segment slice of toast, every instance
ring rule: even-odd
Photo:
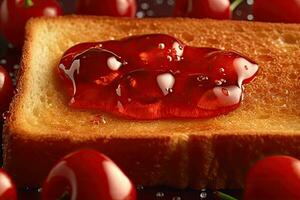
[[[223,21],[167,18],[163,19],[123,19],[94,17],[71,16],[48,19],[44,18],[30,20],[27,26],[27,36],[23,54],[21,74],[17,93],[10,108],[10,116],[6,122],[4,133],[4,167],[13,174],[18,186],[40,186],[53,164],[61,157],[72,151],[82,148],[92,148],[103,152],[116,162],[136,184],[200,188],[204,187],[215,188],[241,188],[248,169],[256,161],[268,155],[285,154],[300,158],[300,61],[300,24],[277,24],[236,21]],[[246,86],[244,100],[238,109],[226,115],[204,120],[161,120],[143,121],[127,120],[94,110],[85,110],[73,109],[68,106],[68,101],[58,77],[56,68],[64,51],[77,43],[118,39],[132,35],[148,34],[151,33],[165,33],[176,37],[191,46],[204,47],[212,47],[237,51],[254,60],[260,65],[259,73],[254,81]]]

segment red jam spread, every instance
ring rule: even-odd
[[[70,99],[69,103],[71,107],[85,109],[96,109],[119,116],[127,118],[140,119],[183,118],[208,118],[228,113],[238,107],[243,97],[243,85],[253,80],[258,70],[258,65],[246,57],[234,52],[211,48],[201,48],[188,46],[179,40],[171,36],[163,34],[153,34],[149,35],[134,36],[118,40],[93,43],[84,43],[73,46],[65,52],[58,67],[60,76],[63,81],[66,92]]]

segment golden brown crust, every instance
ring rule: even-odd
[[[279,153],[300,157],[300,151],[297,147],[300,143],[300,137],[299,84],[300,28],[300,24],[272,24],[235,21],[222,21],[173,18],[159,19],[118,19],[106,17],[78,16],[69,16],[52,19],[43,18],[31,20],[27,25],[27,34],[22,59],[20,80],[18,84],[18,92],[10,108],[11,115],[5,124],[4,137],[4,166],[14,175],[19,186],[39,186],[53,164],[62,156],[76,149],[90,147],[105,153],[120,165],[136,184],[153,185],[165,185],[177,187],[185,187],[238,188],[242,187],[245,174],[253,162],[265,156]],[[239,109],[227,115],[207,120],[202,120],[130,121],[112,117],[103,113],[73,110],[67,107],[64,95],[60,92],[59,82],[53,73],[55,67],[63,52],[69,47],[77,43],[90,40],[94,41],[120,38],[132,34],[159,33],[173,34],[190,45],[214,47],[240,51],[258,62],[261,66],[258,78],[246,88],[246,95],[243,103]],[[103,116],[107,123],[94,125],[88,122],[94,117],[99,115]],[[41,87],[45,82],[50,83],[47,87]],[[37,79],[40,75],[44,79]]]

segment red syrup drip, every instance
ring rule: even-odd
[[[65,52],[58,67],[59,73],[63,81],[66,92],[70,99],[69,103],[71,107],[83,109],[96,109],[127,118],[140,119],[183,118],[208,118],[227,113],[237,108],[242,100],[243,92],[243,85],[253,80],[258,70],[258,65],[246,57],[234,52],[211,48],[200,48],[188,46],[171,36],[162,34],[153,34],[149,35],[134,36],[115,41],[108,41],[96,43],[84,43],[73,46]]]

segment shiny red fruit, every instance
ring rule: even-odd
[[[1,116],[3,112],[7,111],[13,95],[13,85],[10,77],[6,70],[1,66],[0,67],[0,114]]]
[[[100,15],[112,16],[119,17],[134,17],[136,12],[137,5],[135,0],[78,0],[76,8],[77,12],[77,14]]]
[[[16,187],[14,183],[8,174],[2,169],[0,169],[0,200],[17,200],[17,192]]]
[[[0,17],[0,22],[1,30],[7,40],[17,47],[21,47],[23,45],[24,41],[25,23],[32,17],[39,17],[41,16],[54,17],[62,14],[62,10],[59,4],[56,0],[3,0],[1,4]]]
[[[274,200],[280,200],[284,199],[293,200],[300,200],[300,160],[292,157],[286,156],[271,156],[257,162],[250,170],[247,176],[245,188],[244,200],[254,200],[252,199],[261,200],[271,199]]]
[[[42,200],[56,200],[66,196],[73,200],[123,200],[136,200],[136,192],[135,188],[131,182],[112,160],[98,152],[93,150],[81,150],[70,154],[61,159],[51,170],[42,188]]]
[[[223,19],[230,19],[231,17],[230,2],[229,0],[177,0],[175,6],[173,14],[175,16],[183,16],[195,18],[204,18]]]
[[[256,21],[277,22],[296,23],[300,23],[300,0],[274,0],[270,1],[262,0],[256,0],[254,1],[253,10],[254,18]]]
[[[117,40],[105,41],[97,43],[84,43],[75,45],[66,51],[57,67],[62,83],[69,98],[69,105],[74,108],[83,109],[96,109],[119,116],[136,119],[187,118],[207,118],[229,113],[240,105],[243,94],[243,85],[254,79],[258,70],[258,65],[253,61],[235,52],[225,51],[219,49],[194,47],[188,46],[170,35],[160,34],[151,34],[147,35],[133,36]]]

